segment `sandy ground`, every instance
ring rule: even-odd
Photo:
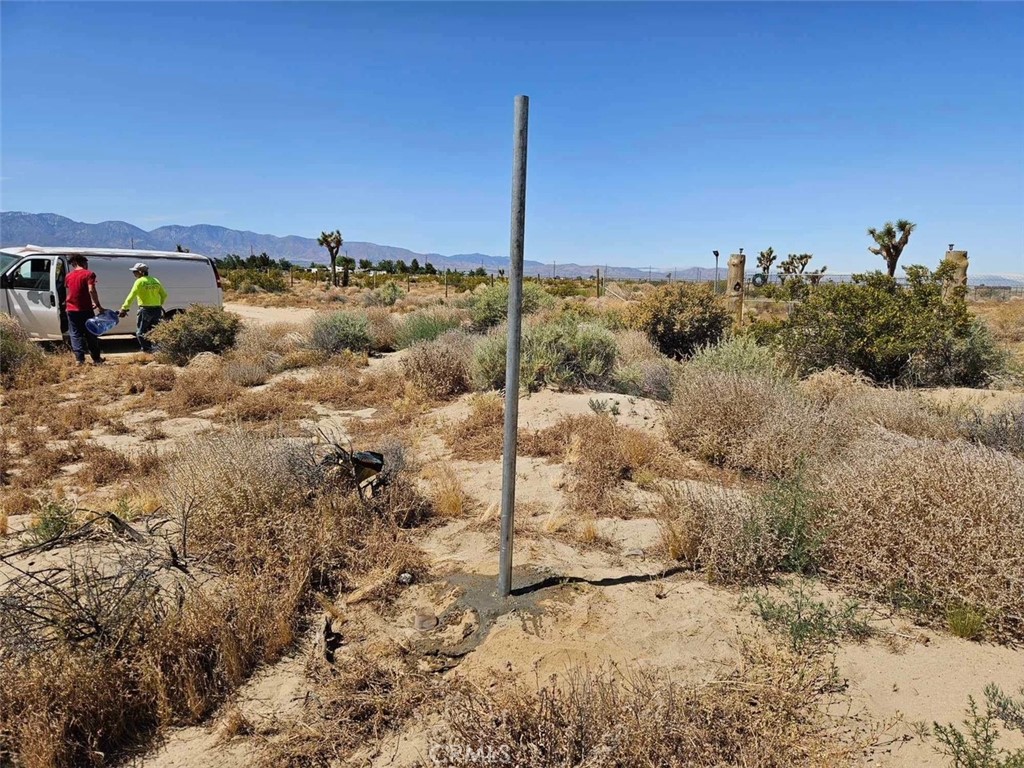
[[[545,459],[520,457],[517,468],[520,514],[516,522],[515,563],[535,580],[562,576],[566,583],[535,591],[527,609],[498,617],[479,643],[451,673],[481,683],[494,671],[514,670],[530,685],[576,665],[654,665],[684,680],[703,680],[737,661],[742,637],[767,637],[764,626],[752,616],[739,591],[709,585],[685,571],[660,577],[664,564],[656,558],[660,527],[650,516],[598,522],[599,545],[582,546],[564,534],[572,520],[565,508],[565,466]],[[970,695],[981,701],[984,686],[992,681],[1013,692],[1024,686],[1024,651],[972,642],[917,627],[900,618],[877,621],[878,636],[864,643],[843,644],[835,656],[838,673],[847,680],[852,710],[876,720],[899,719],[892,737],[912,734],[914,723],[960,722]],[[430,560],[433,583],[410,587],[399,599],[394,614],[384,617],[362,607],[362,619],[380,634],[405,643],[424,638],[411,627],[414,614],[425,609],[440,615],[452,605],[452,583],[463,575],[488,583],[497,579],[500,461],[451,461],[437,434],[427,434],[418,449],[421,460],[450,461],[471,499],[468,516],[418,531],[417,543]],[[314,644],[310,638],[289,657],[258,672],[224,708],[237,708],[258,730],[296,717],[310,691],[303,669]],[[206,726],[173,730],[164,744],[133,764],[144,768],[247,768],[253,764],[258,742],[249,737],[222,738],[220,716]],[[593,399],[617,406],[619,422],[643,430],[661,430],[662,404],[612,393],[559,393],[542,390],[520,400],[520,427],[540,430],[568,414],[590,414]],[[94,434],[97,442],[126,452],[147,445],[166,450],[178,438],[213,426],[211,420],[194,416],[169,420],[164,411],[149,409],[126,414],[123,421],[134,428],[158,422],[168,437],[144,443],[140,435]],[[366,761],[374,766],[408,766],[428,759],[430,714],[386,739]],[[936,402],[973,404],[989,411],[1024,401],[1024,393],[947,388],[924,393]],[[872,756],[872,764],[900,768],[944,764],[932,747],[914,738]],[[300,322],[314,315],[314,309],[266,308],[233,303],[224,305],[250,323]],[[351,418],[372,418],[375,410],[344,411],[318,406],[321,427],[342,434]],[[431,412],[436,428],[465,417],[470,408],[468,395]],[[129,365],[137,350],[132,339],[105,340],[104,349],[116,365]],[[401,355],[389,355],[370,364],[396,365]],[[1024,744],[1019,734],[1011,734],[1002,745]]]
[[[224,302],[224,309],[239,315],[246,321],[267,324],[281,322],[299,323],[309,319],[315,314],[316,310],[309,308],[283,307],[261,307],[238,303]]]
[[[514,672],[529,685],[542,683],[576,665],[656,666],[680,680],[707,680],[737,662],[743,638],[768,638],[767,630],[751,613],[741,591],[712,586],[686,571],[662,576],[664,564],[653,555],[659,540],[658,522],[650,518],[600,521],[601,546],[581,546],[570,537],[549,532],[552,519],[563,512],[564,466],[524,456],[518,463],[518,496],[523,511],[517,520],[514,550],[518,584],[561,582],[532,592],[529,605],[496,618],[480,642],[450,673],[484,685],[494,672]],[[931,745],[914,736],[914,723],[961,722],[969,695],[980,701],[986,684],[992,681],[1014,692],[1024,685],[1024,652],[965,640],[921,628],[879,609],[873,622],[877,635],[865,643],[845,643],[834,656],[839,676],[845,679],[852,714],[878,721],[895,721],[888,734],[889,743],[870,756],[870,764],[900,768],[944,764]],[[497,513],[501,476],[500,461],[452,462],[473,502],[468,516],[420,532],[417,543],[430,559],[433,582],[412,587],[400,596],[393,615],[385,617],[363,608],[363,620],[380,635],[405,645],[425,639],[412,628],[415,612],[428,611],[440,616],[453,608],[453,585],[474,581],[480,594],[496,581],[499,535]],[[254,723],[289,720],[309,690],[301,665],[313,644],[309,643],[295,655],[263,671],[234,697],[232,704]],[[166,744],[140,763],[143,768],[243,768],[256,756],[255,742],[243,737],[220,743],[216,719],[209,727],[174,731]],[[588,413],[590,399],[618,399],[621,422],[643,429],[659,429],[661,405],[607,393],[568,394],[543,391],[521,400],[523,427],[542,428],[568,413]],[[428,711],[363,756],[375,768],[428,764],[435,716]],[[434,411],[438,423],[460,418],[468,412],[468,396]],[[437,439],[423,444],[425,456],[444,453]],[[1021,740],[1013,733],[1001,742],[1007,748]]]

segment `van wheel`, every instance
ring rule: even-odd
[[[165,312],[163,316],[163,320],[171,320],[178,315],[185,311],[181,309],[173,309]]]

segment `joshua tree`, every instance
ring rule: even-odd
[[[332,232],[322,231],[317,243],[328,250],[330,258],[332,278],[332,285],[337,286],[337,257],[343,243],[343,239],[339,229]]]
[[[350,257],[344,256],[339,259],[342,270],[342,287],[349,287],[349,276],[350,270],[355,269],[356,263],[354,259]]]
[[[773,263],[778,258],[771,246],[765,250],[760,252],[757,261],[759,271],[767,276]]]
[[[783,274],[788,276],[793,275],[802,275],[813,256],[812,254],[805,253],[803,254],[791,254],[783,261],[779,265],[779,271]]]
[[[886,222],[882,229],[868,228],[867,233],[877,243],[877,247],[868,247],[870,252],[881,256],[885,259],[889,276],[894,277],[898,260],[907,244],[910,236],[917,225],[909,221],[901,219],[894,224],[890,222]]]

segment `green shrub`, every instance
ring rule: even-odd
[[[742,374],[746,373],[769,377],[776,377],[784,375],[777,363],[775,354],[769,347],[760,345],[749,335],[731,337],[712,345],[703,346],[696,351],[686,364],[687,370],[710,370]]]
[[[747,598],[754,604],[755,612],[770,629],[787,638],[791,650],[797,653],[816,654],[836,645],[844,638],[865,639],[873,632],[861,615],[861,608],[854,602],[845,602],[835,605],[816,599],[809,589],[807,584],[802,581],[797,584],[787,586],[786,597],[778,600],[765,593],[754,593]]]
[[[715,344],[720,340],[731,322],[729,314],[717,300],[711,288],[701,284],[675,283],[661,286],[643,296],[630,311],[628,321],[629,327],[643,332],[656,344],[663,354],[677,359],[687,357],[703,346]]]
[[[801,376],[833,366],[851,372],[859,371],[878,382],[936,386],[982,386],[1004,366],[1004,357],[981,322],[971,316],[961,295],[942,299],[944,272],[932,273],[922,266],[907,267],[908,286],[900,289],[895,280],[880,272],[856,275],[852,283],[826,283],[813,290],[806,300],[795,306],[789,319],[757,331],[762,338],[772,332],[784,355]]]
[[[186,365],[193,357],[205,351],[220,354],[233,347],[241,325],[241,318],[237,315],[216,307],[192,305],[187,310],[160,324],[150,333],[150,339],[157,347],[160,357],[177,365]]]
[[[508,283],[502,281],[486,288],[475,296],[470,307],[471,318],[475,329],[484,330],[499,325],[507,319],[509,288]],[[536,284],[531,282],[523,283],[522,308],[523,315],[529,315],[541,308],[553,304],[552,297]]]
[[[393,306],[401,298],[404,293],[399,285],[393,281],[388,281],[385,285],[378,289],[371,290],[364,297],[364,304],[367,306]]]
[[[997,745],[1000,733],[999,723],[1006,729],[1024,730],[1024,723],[1019,715],[1024,709],[1024,689],[1019,700],[1006,695],[992,682],[984,688],[985,702],[985,712],[981,714],[973,697],[968,697],[968,716],[963,722],[967,732],[962,731],[955,725],[934,723],[934,731],[940,745],[934,748],[952,761],[951,768],[1024,768],[1024,749],[1005,750]]]
[[[34,518],[30,529],[32,537],[36,542],[43,542],[48,541],[70,531],[74,523],[74,507],[70,503],[50,501],[42,504]]]
[[[396,348],[403,349],[409,347],[418,342],[435,340],[446,332],[457,328],[460,324],[460,318],[456,313],[434,310],[414,312],[406,316],[399,322],[396,332]]]
[[[524,328],[521,352],[520,383],[522,388],[532,391],[546,385],[559,389],[576,389],[586,387],[597,387],[608,381],[615,363],[616,353],[615,337],[608,330],[592,324],[559,323],[531,325]],[[474,357],[474,381],[480,389],[499,389],[505,386],[507,331],[503,328],[494,330],[477,347]]]
[[[552,296],[563,298],[578,297],[587,295],[587,287],[583,283],[572,280],[552,280],[544,285],[544,290]]]
[[[280,271],[264,271],[256,269],[239,269],[227,271],[224,278],[241,293],[248,293],[256,292],[256,289],[267,292],[276,293],[286,292],[288,286]]]
[[[614,390],[630,396],[648,398],[661,401],[669,401],[672,396],[678,364],[665,358],[640,361],[631,365],[616,367],[611,376],[611,385]]]
[[[9,315],[0,314],[0,381],[6,386],[12,381],[18,369],[42,358],[41,352],[18,321]]]
[[[315,316],[312,325],[310,343],[312,348],[325,356],[335,355],[346,350],[361,351],[369,349],[371,345],[370,324],[366,314],[351,312],[337,312]]]

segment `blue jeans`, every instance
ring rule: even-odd
[[[88,332],[85,325],[86,321],[94,316],[93,310],[79,311],[68,310],[67,315],[69,336],[72,350],[78,362],[84,362],[85,352],[87,347],[93,361],[99,361],[101,357],[98,337]]]
[[[163,319],[163,311],[162,307],[139,307],[137,314],[137,338],[143,352],[152,352],[154,347],[148,338],[148,333]]]

